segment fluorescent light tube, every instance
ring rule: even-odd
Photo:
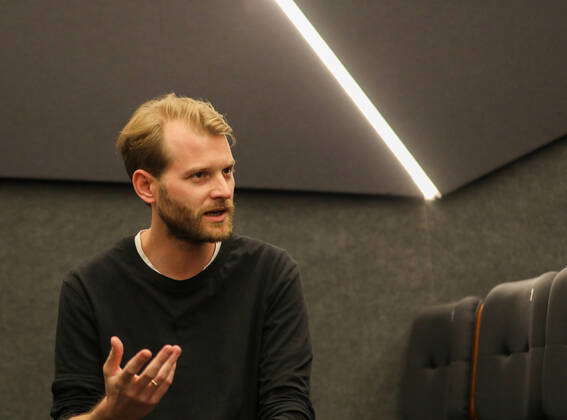
[[[305,16],[293,0],[274,0],[287,16],[313,50],[352,100],[387,146],[396,157],[408,173],[413,181],[422,193],[426,200],[430,200],[441,197],[441,194],[402,142],[377,109],[326,43]]]

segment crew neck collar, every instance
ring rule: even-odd
[[[141,259],[152,269],[157,273],[162,274],[151,262],[145,253],[142,246],[141,236],[142,232],[146,231],[148,229],[141,229],[135,236],[134,240],[136,249]],[[221,246],[223,242],[215,242],[215,249],[211,258],[207,264],[203,268],[201,271],[204,271],[216,258],[220,251]]]
[[[220,267],[222,267],[229,256],[233,241],[233,236],[222,243],[217,256],[206,268],[194,276],[183,280],[176,280],[163,275],[151,268],[141,257],[136,247],[134,235],[124,239],[122,243],[122,247],[127,253],[134,268],[142,279],[150,283],[157,288],[167,292],[178,293],[190,293],[208,286],[211,294],[215,287],[214,282]]]

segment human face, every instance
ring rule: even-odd
[[[176,239],[191,243],[214,242],[225,240],[232,234],[234,207],[233,199],[234,191],[234,159],[227,141],[224,136],[213,136],[194,133],[185,123],[178,121],[167,122],[164,128],[164,147],[172,162],[159,179],[159,192],[155,208],[159,217],[167,228],[170,235]]]

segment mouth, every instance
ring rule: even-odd
[[[217,208],[219,209],[215,209],[204,212],[205,217],[206,216],[210,216],[215,217],[224,215],[227,211],[227,209],[225,208]]]
[[[217,208],[209,210],[203,213],[204,219],[214,223],[219,223],[224,222],[226,218],[229,213],[229,209],[224,207],[222,208]]]

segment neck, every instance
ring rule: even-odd
[[[194,276],[203,270],[210,260],[215,250],[215,244],[209,242],[195,243],[191,243],[174,238],[170,235],[165,226],[152,224],[151,228],[142,232],[141,237],[141,241],[144,252],[156,269],[161,273],[166,276],[176,280],[184,280]]]

